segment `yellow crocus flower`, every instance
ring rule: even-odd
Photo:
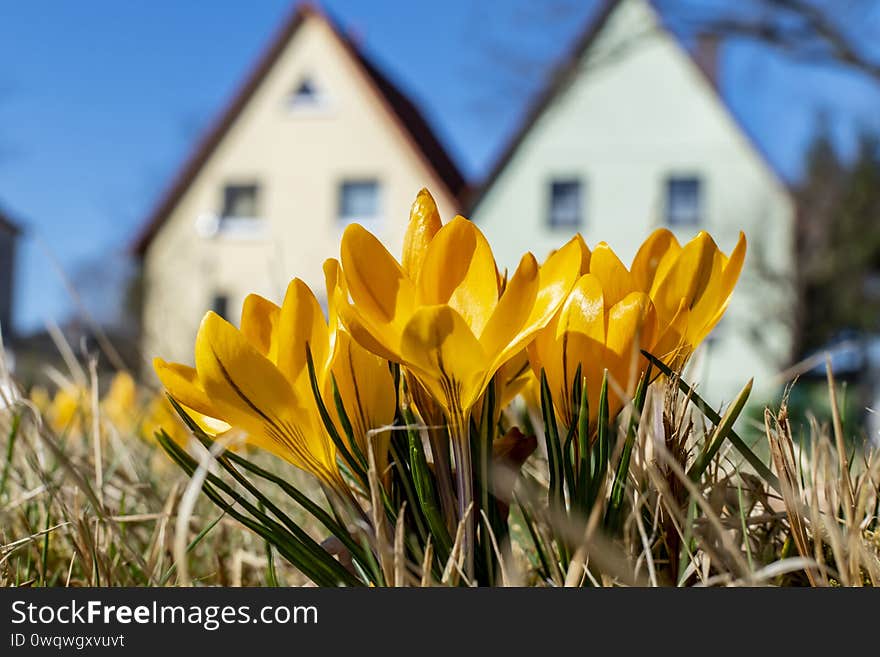
[[[316,363],[325,363],[329,346],[327,326],[317,300],[302,280],[294,279],[289,285],[281,308],[257,295],[248,295],[243,306],[240,331],[214,312],[206,313],[196,337],[195,368],[155,358],[154,367],[165,389],[182,404],[202,414],[225,422],[235,429],[244,431],[249,443],[267,450],[315,476],[333,488],[343,492],[345,487],[336,462],[336,449],[321,423],[310,387],[307,369],[306,344],[310,346]]]
[[[203,417],[209,429],[216,429],[216,419],[246,432],[248,441],[283,458],[339,490],[344,486],[336,460],[336,450],[321,420],[313,393],[307,363],[307,349],[311,351],[323,402],[341,430],[332,395],[331,372],[335,380],[358,447],[365,451],[369,432],[392,422],[395,409],[394,383],[387,362],[363,349],[341,328],[336,314],[337,299],[344,293],[336,267],[329,261],[326,267],[331,322],[329,326],[313,292],[298,278],[291,282],[280,307],[258,295],[248,295],[243,306],[240,330],[213,313],[205,315],[196,340],[195,368],[156,359],[153,363],[162,383],[174,398]],[[375,442],[377,463],[386,461],[388,437]]]
[[[149,441],[154,440],[156,434],[160,429],[164,430],[175,443],[182,447],[186,447],[189,441],[190,433],[183,421],[178,415],[164,393],[160,393],[154,396],[147,405],[144,418],[140,426],[140,436]],[[183,408],[193,420],[207,435],[214,437],[230,429],[230,426],[226,423],[199,413],[193,409],[185,407]]]
[[[574,426],[578,410],[572,393],[577,371],[581,369],[582,383],[586,387],[591,427],[596,425],[601,387],[606,370],[609,378],[608,395],[609,417],[615,417],[632,393],[647,364],[639,349],[652,346],[656,329],[656,315],[649,297],[641,292],[614,287],[606,294],[601,276],[589,272],[578,280],[559,313],[547,327],[539,333],[529,348],[530,363],[537,376],[545,372],[557,412],[566,426]],[[592,263],[604,257],[605,247],[601,244],[593,253]]]
[[[742,231],[733,251],[728,256],[723,253],[709,234],[702,231],[682,248],[672,232],[658,228],[644,243],[634,258],[631,269],[633,282],[639,290],[649,294],[656,308],[659,325],[655,355],[679,367],[716,325],[725,312],[742,269],[746,251],[746,239]]]
[[[524,254],[514,275],[505,284],[498,271],[492,251],[483,233],[471,222],[459,215],[441,228],[431,196],[423,191],[416,200],[401,265],[374,235],[358,224],[348,226],[340,244],[342,265],[352,302],[340,307],[344,322],[356,340],[373,352],[405,366],[444,409],[454,434],[461,434],[470,411],[485,390],[494,374],[529,343],[535,333],[548,323],[576,280],[581,254],[575,241],[565,245],[540,268],[532,254]]]
[[[358,449],[365,457],[373,450],[379,472],[385,471],[391,435],[389,431],[381,431],[393,422],[397,408],[397,392],[393,375],[387,360],[372,353],[356,342],[343,326],[339,314],[339,307],[347,302],[348,293],[338,260],[330,259],[324,265],[327,293],[330,336],[329,357],[319,377],[327,404],[342,436],[341,418],[337,414],[332,395],[332,380],[335,382]]]
[[[140,411],[138,404],[138,394],[137,385],[129,372],[121,371],[114,375],[109,388],[101,402],[101,411],[104,416],[120,434],[126,434],[136,425]]]

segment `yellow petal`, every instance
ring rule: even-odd
[[[435,201],[427,189],[422,189],[419,193],[410,210],[410,219],[404,240],[403,252],[401,261],[403,270],[412,280],[417,280],[428,246],[442,225],[440,216]]]
[[[539,277],[538,290],[535,301],[528,318],[515,337],[505,349],[505,359],[524,348],[537,332],[547,326],[562,305],[580,275],[579,270],[583,255],[579,241],[575,238],[551,255],[539,269]]]
[[[394,362],[399,362],[403,359],[400,353],[400,336],[393,325],[385,324],[374,324],[370,322],[370,318],[360,311],[360,308],[348,303],[340,303],[336,309],[344,327],[361,346],[376,355]]]
[[[540,281],[538,264],[530,252],[523,256],[517,269],[497,305],[479,340],[487,356],[494,359],[502,355],[515,340],[517,335],[528,320],[536,301]]]
[[[335,450],[315,420],[313,413],[303,406],[309,402],[296,397],[286,377],[274,365],[247,342],[238,330],[211,311],[203,319],[196,341],[196,367],[200,382],[217,412],[209,414],[247,432],[249,440],[326,481],[334,482],[336,475]]]
[[[328,328],[323,312],[314,295],[307,285],[299,279],[293,279],[289,285],[281,307],[278,329],[280,338],[278,358],[278,367],[297,392],[310,390],[307,365],[307,346],[311,352],[316,372],[324,371],[329,358],[329,347]]]
[[[723,301],[718,311],[717,315],[712,322],[712,326],[714,326],[726,309],[738,280],[742,270],[746,254],[747,244],[744,233],[740,232],[738,241],[734,249],[724,263],[723,270],[721,277],[721,284],[718,293]]]
[[[357,223],[347,226],[341,242],[341,262],[350,294],[354,302],[366,315],[370,316],[374,324],[393,324],[399,321],[401,326],[411,314],[414,300],[414,287],[399,265],[378,239]]]
[[[656,290],[651,295],[661,320],[673,317],[683,299],[688,310],[693,308],[709,284],[713,274],[713,269],[720,269],[721,264],[718,258],[718,249],[708,233],[701,231],[696,237],[685,245],[665,276],[656,286]]]
[[[611,308],[628,294],[636,289],[636,284],[632,275],[614,252],[606,243],[602,242],[593,250],[590,261],[590,273],[594,274],[599,280],[603,290],[606,307]]]
[[[580,233],[577,233],[573,239],[577,244],[581,254],[581,262],[579,270],[580,275],[584,275],[590,271],[591,251]]]
[[[674,369],[677,365],[681,365],[686,358],[690,356],[692,349],[686,338],[690,312],[683,299],[672,318],[664,318],[658,315],[658,332],[653,346],[649,351],[650,353]]]
[[[596,405],[604,362],[605,322],[606,313],[603,292],[599,279],[593,273],[580,277],[563,305],[557,319],[536,337],[534,350],[545,371],[557,409],[566,424],[571,424],[575,410],[571,394],[575,376],[580,365],[582,377],[587,378],[591,414],[595,414]]]
[[[656,315],[649,297],[644,292],[635,292],[628,295],[611,309],[608,315],[606,346],[609,353],[609,363],[608,367],[620,388],[629,394],[633,392],[639,376],[645,370],[647,363],[641,353],[641,349],[651,350],[656,328]]]
[[[153,363],[154,370],[163,386],[172,397],[185,406],[205,415],[211,415],[216,412],[211,402],[202,387],[195,369],[181,364],[167,362],[160,358],[154,358]]]
[[[390,425],[394,420],[396,409],[396,396],[395,383],[387,361],[370,353],[359,345],[346,332],[338,332],[336,339],[336,348],[333,358],[331,368],[343,406],[351,424],[355,439],[363,454],[368,454],[367,447],[373,447],[380,471],[386,461],[391,434],[387,431],[371,435],[373,430]]]
[[[464,319],[451,307],[443,305],[421,307],[414,315],[404,330],[401,346],[404,360],[431,394],[441,403],[454,421],[461,421],[482,392],[485,385],[485,373],[488,365],[483,349]]]
[[[421,305],[449,305],[461,316],[475,335],[481,335],[498,301],[497,268],[491,249],[484,235],[473,223],[458,215],[434,236],[425,254],[418,280],[418,300]]]
[[[256,294],[250,294],[245,299],[243,304],[240,325],[242,333],[247,341],[256,347],[259,352],[273,360],[277,360],[277,340],[273,343],[273,335],[278,323],[280,312],[280,308],[270,301]]]
[[[604,291],[599,277],[592,273],[580,277],[565,302],[562,308],[556,333],[557,338],[567,333],[576,333],[585,336],[604,345],[606,336],[605,315],[605,307],[607,303],[604,297]]]
[[[681,248],[676,238],[668,229],[661,228],[654,231],[641,246],[632,262],[631,271],[637,289],[650,294],[656,279],[663,277],[680,252]]]

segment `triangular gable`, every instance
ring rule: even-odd
[[[614,12],[625,0],[603,0],[586,29],[577,40],[571,50],[553,72],[548,83],[533,102],[519,127],[481,185],[477,194],[469,200],[468,209],[471,215],[513,158],[532,128],[556,98],[579,73],[579,64],[586,53],[596,42]],[[687,54],[687,59],[701,75],[701,79],[708,85],[717,103],[735,128],[745,137],[745,141],[771,176],[776,180],[781,189],[790,194],[789,188],[782,175],[774,166],[763,149],[733,112],[719,92],[718,88],[694,58],[692,53],[665,21],[656,0],[642,0],[650,6],[656,17],[658,28]]]
[[[466,184],[462,174],[420,111],[410,99],[366,58],[327,14],[309,4],[302,4],[296,9],[282,27],[241,87],[185,163],[148,218],[132,246],[133,253],[143,256],[150,243],[221,142],[305,21],[312,18],[324,21],[338,42],[355,64],[355,69],[364,77],[368,87],[375,92],[381,104],[410,146],[454,199],[459,199],[464,192]]]

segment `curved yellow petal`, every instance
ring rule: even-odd
[[[608,318],[606,344],[612,363],[609,368],[622,389],[631,393],[641,373],[648,363],[640,353],[642,349],[651,350],[656,329],[656,314],[652,303],[648,295],[642,292],[633,292],[619,302],[609,311]]]
[[[545,372],[557,411],[565,424],[570,426],[576,411],[571,393],[577,371],[580,366],[582,377],[586,377],[590,393],[601,384],[601,370],[604,366],[605,317],[606,313],[602,287],[597,277],[591,273],[579,278],[556,318],[543,330],[539,332],[529,350],[529,357],[536,375],[540,378],[541,368]],[[595,414],[597,391],[595,398],[589,397],[591,414]]]
[[[343,326],[361,346],[376,355],[394,362],[399,362],[403,359],[400,353],[400,335],[388,325],[376,325],[371,323],[369,318],[357,307],[348,303],[340,303],[336,309]]]
[[[593,250],[590,261],[590,273],[595,275],[601,281],[606,307],[610,308],[637,288],[633,276],[610,247],[606,243],[602,242]]]
[[[708,233],[701,231],[698,235],[684,246],[677,258],[651,295],[660,317],[668,319],[674,316],[683,299],[687,308],[691,309],[699,300],[708,286],[713,274],[713,269],[720,269],[721,264],[718,258],[718,249]]]
[[[578,232],[572,240],[576,242],[581,254],[581,262],[579,270],[580,275],[584,275],[590,271],[591,252],[582,235]]]
[[[679,243],[672,232],[665,228],[659,228],[652,232],[639,249],[634,258],[630,269],[637,289],[650,294],[655,282],[662,279],[681,250]]]
[[[410,210],[410,219],[405,236],[401,263],[404,272],[413,280],[417,280],[429,244],[442,226],[441,219],[435,201],[428,190],[423,188],[418,194]]]
[[[499,295],[496,264],[489,244],[482,232],[471,222],[461,216],[457,216],[437,232],[427,249],[418,278],[418,300],[421,305],[449,305],[462,317],[475,335],[481,335],[498,301]]]
[[[528,318],[516,337],[508,347],[507,351],[513,353],[525,347],[528,342],[536,333],[547,325],[563,304],[580,276],[580,267],[583,256],[580,240],[574,238],[550,256],[539,269],[539,283],[535,303]]]
[[[329,346],[328,327],[322,310],[310,288],[301,279],[293,279],[289,285],[282,304],[278,325],[279,340],[278,367],[297,392],[310,390],[307,365],[307,346],[311,353],[316,372],[325,370],[329,357]]]
[[[420,380],[454,420],[461,421],[482,392],[486,381],[485,375],[488,365],[484,351],[476,337],[458,312],[446,304],[422,307],[416,312],[404,330],[401,346],[404,360]]]
[[[673,368],[681,364],[683,360],[690,356],[692,348],[686,338],[690,312],[683,299],[672,318],[664,318],[658,314],[658,330],[653,346],[649,351],[653,355]]]
[[[538,265],[532,253],[527,253],[522,258],[516,271],[506,287],[479,340],[486,354],[494,359],[505,353],[530,316],[536,301],[540,279]]]
[[[591,273],[579,278],[565,302],[560,312],[559,320],[556,331],[556,337],[561,337],[565,334],[577,334],[585,336],[604,345],[606,337],[605,310],[606,303],[604,289],[598,276]]]
[[[408,318],[412,311],[414,300],[414,287],[397,262],[377,238],[357,223],[347,226],[341,241],[341,263],[351,298],[361,311],[370,316],[375,324],[385,325],[404,324],[401,314]]]
[[[732,294],[741,274],[745,259],[747,248],[747,241],[744,233],[740,232],[737,243],[729,257],[725,258],[721,278],[721,284],[718,292],[723,301],[719,311],[719,316],[715,321],[720,318],[729,303]]]
[[[356,441],[363,454],[368,454],[368,447],[372,448],[380,468],[387,460],[387,454],[391,435],[389,431],[373,433],[376,429],[390,425],[394,419],[396,411],[396,395],[395,382],[386,360],[374,355],[356,343],[347,333],[339,331],[336,338],[336,346],[331,365],[331,371]],[[327,382],[327,392],[332,394],[332,387]],[[332,399],[329,393],[326,399]]]
[[[246,340],[255,346],[259,352],[273,360],[277,360],[278,340],[273,341],[273,336],[279,320],[280,309],[277,305],[257,294],[249,294],[244,300],[241,317],[240,329]]]
[[[202,387],[195,369],[178,363],[171,363],[157,357],[153,359],[154,370],[163,386],[172,397],[182,404],[198,412],[209,416],[216,413],[208,396]]]
[[[216,412],[209,414],[247,432],[249,441],[276,454],[325,481],[334,482],[338,477],[335,459],[335,450],[311,412],[304,406],[308,401],[296,397],[286,377],[230,324],[211,311],[203,319],[196,341],[196,369],[204,390],[211,400]]]

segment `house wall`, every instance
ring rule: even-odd
[[[580,61],[577,77],[548,106],[471,215],[485,232],[504,266],[515,267],[521,253],[530,249],[540,259],[571,236],[572,230],[551,230],[546,223],[550,179],[576,175],[586,185],[585,220],[581,230],[589,245],[606,240],[627,263],[651,230],[664,224],[665,180],[671,174],[698,174],[703,179],[705,216],[701,227],[677,232],[680,241],[689,240],[699,228],[708,230],[726,253],[732,248],[741,229],[748,235],[749,247],[743,275],[727,314],[708,344],[694,360],[691,378],[702,382],[703,391],[714,401],[729,400],[751,376],[756,376],[756,397],[773,388],[773,375],[789,360],[790,336],[782,320],[791,309],[791,300],[783,285],[771,284],[759,272],[766,267],[777,276],[791,272],[793,204],[788,193],[743,134],[691,58],[669,34],[658,28],[657,16],[645,0],[626,0],[613,12],[598,38]],[[754,332],[764,344],[759,347],[751,340]]]
[[[431,189],[445,217],[451,217],[457,206],[388,114],[375,90],[367,82],[324,20],[310,16],[300,28],[151,243],[145,256],[144,354],[147,359],[157,356],[190,363],[197,326],[215,294],[229,295],[229,318],[236,323],[244,297],[252,291],[279,302],[290,279],[298,275],[322,298],[324,286],[322,268],[325,258],[339,256],[339,241],[344,228],[337,221],[338,185],[343,179],[376,177],[380,182],[382,215],[377,232],[392,252],[399,256],[410,206],[422,186]],[[195,226],[198,217],[219,212],[224,184],[259,181],[261,214],[267,228],[262,237],[200,236]],[[291,110],[287,101],[304,76],[311,76],[326,100],[320,110]]]

